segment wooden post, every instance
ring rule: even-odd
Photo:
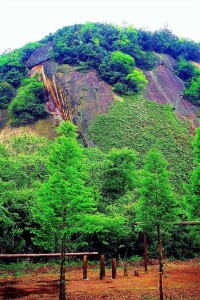
[[[105,256],[103,255],[101,255],[100,266],[100,280],[102,280],[105,276]]]
[[[162,252],[162,246],[160,230],[160,224],[157,225],[158,242],[158,248],[159,264],[159,288],[160,296],[160,300],[163,300],[164,298],[163,294],[162,279],[163,271]]]
[[[124,275],[125,277],[129,275],[128,274],[127,263],[124,263]]]
[[[139,276],[139,274],[138,269],[135,269],[134,272],[134,276]]]
[[[61,256],[60,273],[60,279],[59,296],[59,300],[66,300],[66,293],[65,289],[66,285],[65,274],[65,256],[66,248],[65,250],[66,242],[65,224],[66,216],[66,208],[63,204],[63,210],[62,215],[63,213],[62,220],[62,243]]]
[[[83,280],[86,279],[87,279],[87,255],[84,255],[83,258]]]
[[[159,290],[160,298],[158,299],[163,300],[164,300],[163,292],[162,281],[162,274],[163,276],[162,272],[159,272]]]
[[[116,260],[114,257],[112,260],[112,278],[114,279],[116,276]]]
[[[145,272],[147,272],[147,259],[148,261],[147,254],[147,243],[146,238],[146,234],[144,231],[144,264]]]

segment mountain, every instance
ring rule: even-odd
[[[170,164],[170,168],[178,177],[175,184],[178,192],[183,193],[183,184],[188,181],[193,159],[191,144],[192,135],[198,125],[199,97],[193,87],[193,82],[199,82],[200,45],[191,41],[178,39],[166,28],[156,32],[150,32],[136,29],[130,26],[125,28],[104,24],[88,23],[65,27],[35,43],[31,43],[10,53],[3,54],[0,58],[1,71],[0,76],[1,90],[5,92],[5,82],[15,90],[15,97],[5,101],[5,94],[1,98],[0,127],[1,125],[0,139],[4,141],[7,137],[24,132],[34,132],[38,135],[45,135],[52,139],[54,137],[53,124],[58,124],[62,119],[71,121],[78,126],[79,135],[85,146],[99,146],[102,150],[107,151],[113,147],[119,148],[127,146],[138,151],[141,164],[144,156],[150,147],[157,147],[164,152]],[[26,81],[28,77],[36,78],[44,84],[43,96],[39,96],[41,87],[36,82]],[[178,157],[182,159],[181,164],[177,163]],[[20,127],[28,124],[28,127]],[[46,110],[49,115],[48,120]]]

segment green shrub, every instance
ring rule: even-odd
[[[45,102],[44,89],[43,84],[35,78],[26,78],[22,83],[15,98],[14,98],[9,107],[9,111],[11,116],[11,125],[14,126],[27,125],[35,122],[36,120],[47,117],[48,114],[45,109],[44,100]]]
[[[12,85],[6,82],[0,82],[0,109],[6,109],[11,101],[15,94],[15,90]]]

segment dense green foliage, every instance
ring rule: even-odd
[[[96,23],[98,24],[88,23],[81,25],[77,25],[66,27],[56,32],[55,35],[44,38],[44,42],[53,41],[53,54],[56,61],[72,64],[77,64],[81,61],[84,62],[86,67],[95,68],[101,64],[103,58],[108,57],[109,59],[110,53],[115,51],[119,51],[130,55],[136,60],[136,64],[141,67],[144,64],[146,68],[151,68],[155,62],[155,58],[152,53],[145,53],[138,47],[138,34],[136,29],[130,26],[126,28],[123,28],[111,25]]]
[[[176,68],[176,73],[182,80],[187,81],[191,79],[194,76],[195,70],[194,64],[193,66],[192,63],[186,60],[182,57],[180,57],[177,63]]]
[[[196,106],[200,106],[200,70],[196,68],[195,67],[191,62],[187,61],[182,57],[180,57],[177,63],[175,72],[185,83],[184,98],[191,102]]]
[[[172,191],[172,187],[170,183],[169,177],[169,173],[167,170],[167,163],[163,156],[158,150],[153,149],[149,151],[149,152],[146,158],[144,169],[141,175],[140,187],[139,192],[141,196],[137,204],[137,210],[136,216],[142,227],[145,232],[149,232],[151,233],[153,229],[157,229],[158,224],[162,229],[172,226],[172,222],[176,221],[176,217],[178,214],[177,203],[175,199]]]
[[[4,109],[7,108],[12,99],[15,95],[15,91],[12,85],[6,82],[0,82],[0,109]]]
[[[60,251],[63,204],[66,209],[66,221],[67,247],[68,251],[96,250],[109,253],[113,256],[122,255],[142,254],[142,239],[135,225],[136,219],[135,205],[140,197],[140,190],[148,187],[143,179],[146,171],[153,179],[154,174],[148,170],[142,171],[141,153],[137,152],[140,162],[137,162],[135,153],[128,149],[112,149],[106,154],[96,148],[83,149],[76,140],[70,128],[74,130],[74,126],[70,127],[64,127],[60,129],[62,135],[49,144],[45,139],[39,139],[32,136],[24,136],[13,139],[0,147],[0,162],[1,166],[0,179],[1,190],[0,195],[0,208],[1,252],[12,252],[10,253],[33,251]],[[165,255],[179,257],[190,257],[197,254],[199,245],[195,230],[175,228],[163,234],[163,242]],[[156,252],[155,233],[153,229],[148,238],[150,255],[154,256]],[[181,213],[184,205],[179,201]],[[167,184],[168,196],[172,194]],[[188,243],[193,244],[188,251]],[[163,195],[162,185],[159,189]],[[159,170],[163,164],[159,162]],[[181,232],[181,237],[177,237]]]
[[[184,95],[186,99],[194,104],[194,105],[199,106],[200,106],[200,70],[198,69],[197,68],[194,72],[194,76],[190,79],[186,87]]]
[[[135,63],[139,68],[150,69],[155,65],[155,56],[151,53],[146,53],[139,48],[137,41],[137,29],[130,27],[123,29],[110,25],[87,23],[84,25],[77,25],[64,28],[57,32],[53,38],[53,56],[56,61],[60,63],[66,63],[79,66],[82,70],[85,69],[92,68],[96,69],[104,80],[113,85],[116,92],[125,94],[131,92],[138,92],[143,89],[144,89],[147,82],[144,75],[141,73],[134,72]],[[132,74],[131,78],[126,75]]]
[[[30,124],[39,119],[47,117],[47,113],[45,109],[45,105],[43,104],[45,100],[44,89],[43,84],[35,78],[31,77],[33,78],[28,78],[23,80],[17,92],[17,94],[9,106],[9,110],[11,118],[11,125],[15,126],[24,125]]]
[[[180,56],[181,56],[187,60],[189,60],[200,61],[200,43],[197,43],[191,40],[179,38],[172,33],[168,28],[164,28],[157,31],[153,32],[145,30],[139,30],[138,33],[138,43],[142,48],[145,51],[155,51],[155,52],[168,54],[175,58],[176,59]]]
[[[103,176],[104,180],[101,190],[103,201],[109,203],[113,202],[121,197],[126,194],[126,192],[133,189],[136,185],[135,163],[136,159],[135,153],[131,150],[127,149],[115,150],[117,149],[113,149],[108,153],[107,160],[107,165],[106,163]]]
[[[28,59],[33,51],[41,45],[38,41],[34,43],[30,43],[19,49],[10,52],[6,52],[0,55],[0,109],[6,109],[14,96],[16,95],[16,90],[20,85],[23,79],[28,76],[28,71],[26,68],[25,64]]]
[[[6,82],[12,85],[16,88],[20,85],[21,81],[24,77],[25,76],[27,76],[27,71],[25,65],[25,64],[29,57],[32,52],[41,45],[38,41],[34,43],[30,43],[19,49],[17,49],[8,53],[3,53],[5,54],[0,55],[0,82]]]
[[[138,165],[143,166],[144,157],[150,148],[155,147],[161,151],[162,151],[169,163],[169,168],[172,173],[172,181],[176,192],[180,195],[184,194],[184,183],[189,182],[190,174],[193,164],[193,159],[191,143],[191,138],[187,124],[180,122],[175,116],[170,106],[160,106],[159,104],[151,102],[142,97],[134,96],[121,99],[122,100],[116,100],[114,105],[112,105],[108,114],[98,116],[92,125],[89,131],[89,136],[101,150],[108,152],[111,148],[122,148],[127,147],[136,151],[138,155]]]
[[[0,233],[0,247],[1,253],[8,252],[26,252],[31,250],[32,244],[30,230],[30,224],[32,224],[31,212],[31,208],[34,204],[36,200],[36,193],[40,185],[45,179],[47,175],[47,170],[46,163],[48,155],[48,151],[47,151],[49,143],[43,138],[37,138],[33,136],[24,135],[26,136],[11,139],[6,146],[1,145],[0,150]]]
[[[48,36],[41,42],[46,42],[53,41],[54,47],[53,53],[55,59],[61,62],[66,62],[70,64],[76,64],[80,61],[82,61],[89,65],[89,67],[96,67],[94,60],[98,57],[96,64],[100,64],[102,60],[102,57],[106,56],[115,51],[119,51],[131,55],[135,60],[137,66],[146,69],[152,68],[155,64],[155,58],[153,55],[152,51],[168,54],[175,58],[181,56],[188,60],[200,61],[200,44],[186,39],[181,39],[174,35],[171,31],[166,28],[154,32],[143,30],[138,30],[131,26],[123,27],[114,26],[110,24],[92,23],[87,23],[83,25],[76,25],[65,27],[59,30],[53,35]]]
[[[33,218],[38,225],[36,229],[33,230],[35,236],[34,241],[36,244],[42,246],[43,249],[53,251],[61,251],[60,245],[63,234],[65,234],[68,245],[67,244],[68,251],[71,250],[73,240],[77,244],[81,234],[86,234],[95,231],[95,226],[91,224],[92,221],[91,216],[95,213],[95,208],[90,187],[86,186],[87,172],[87,166],[84,160],[83,149],[76,140],[75,126],[73,124],[62,122],[59,128],[59,131],[62,135],[55,139],[50,153],[50,157],[48,165],[49,175],[48,181],[44,183],[39,191],[39,196],[36,206],[33,210]]]

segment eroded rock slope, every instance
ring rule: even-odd
[[[176,115],[180,118],[184,120],[189,121],[190,125],[193,130],[198,126],[198,116],[197,118],[198,109],[193,105],[189,102],[183,99],[184,85],[183,81],[174,74],[174,69],[176,61],[169,56],[164,54],[157,54],[158,60],[158,66],[150,71],[146,72],[146,76],[148,80],[147,88],[145,93],[147,98],[152,101],[157,102],[161,104],[168,104],[172,106],[174,110]]]
[[[49,112],[57,119],[71,120],[77,125],[80,132],[84,135],[88,127],[97,114],[103,114],[108,112],[108,107],[113,101],[113,95],[111,87],[100,79],[95,71],[90,71],[85,73],[79,72],[73,68],[67,65],[59,66],[55,63],[51,61],[46,61],[30,69],[30,74],[40,73],[48,94],[48,98],[49,100],[46,105]]]

